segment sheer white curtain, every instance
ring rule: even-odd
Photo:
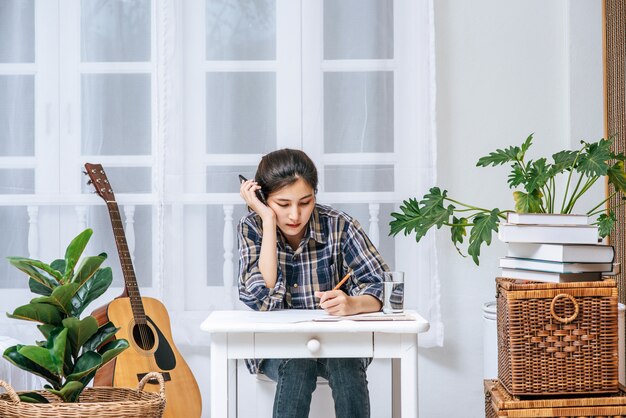
[[[433,346],[443,342],[434,238],[430,235],[417,246],[411,237],[388,237],[390,215],[405,198],[421,195],[435,182],[434,75],[432,0],[9,0],[0,1],[0,191],[0,256],[28,255],[48,261],[62,256],[64,247],[81,228],[89,226],[96,230],[88,253],[106,251],[114,271],[114,288],[93,304],[95,308],[120,293],[123,279],[105,206],[91,191],[80,174],[84,162],[100,162],[104,166],[119,202],[142,294],[162,298],[171,313],[175,340],[200,364],[206,362],[208,336],[198,330],[199,323],[211,309],[239,307],[236,297],[237,253],[234,237],[235,224],[246,211],[239,199],[237,173],[251,178],[262,154],[281,147],[301,148],[311,155],[321,172],[319,200],[355,215],[377,244],[390,267],[407,271],[407,306],[418,310],[431,321],[431,332],[420,342]],[[0,287],[5,294],[0,310],[9,311],[30,299],[25,278],[6,263],[0,263]],[[14,321],[0,320],[0,334],[11,334]]]
[[[239,172],[250,179],[262,154],[281,147],[301,148],[314,158],[320,172],[319,200],[354,215],[373,236],[390,267],[407,271],[407,306],[419,309],[432,323],[431,331],[420,341],[425,346],[441,345],[443,340],[434,236],[428,236],[417,245],[411,237],[388,237],[390,215],[405,198],[424,194],[435,182],[436,138],[434,119],[434,50],[432,6],[429,1],[358,0],[289,2],[277,0],[249,1],[211,0],[184,3],[175,16],[156,22],[165,26],[162,55],[167,61],[160,66],[162,124],[164,133],[164,218],[163,275],[164,297],[181,311],[186,327],[210,310],[236,307],[237,248],[234,238],[235,224],[247,211],[237,195]]]

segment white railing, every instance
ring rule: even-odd
[[[53,206],[73,207],[76,217],[77,231],[87,228],[87,207],[103,204],[102,200],[92,195],[54,196],[22,195],[18,197],[0,196],[0,206],[25,206],[28,216],[28,247],[29,257],[38,259],[40,252],[40,207]],[[225,309],[232,309],[237,299],[234,287],[234,281],[236,245],[233,217],[235,205],[242,205],[240,197],[231,193],[222,194],[189,194],[184,196],[181,203],[185,205],[221,205],[223,210],[223,255],[222,280],[224,295],[223,304]],[[347,203],[369,203],[369,223],[368,234],[374,245],[379,246],[380,232],[379,216],[381,203],[393,202],[392,193],[361,193],[343,194],[327,193],[321,195],[319,200],[326,202]],[[125,234],[131,258],[134,261],[135,245],[135,209],[137,205],[153,205],[157,203],[156,195],[146,194],[126,194],[120,196],[117,200],[124,217]]]

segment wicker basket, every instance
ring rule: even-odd
[[[485,396],[485,418],[514,417],[548,417],[571,418],[626,418],[626,393],[622,391],[616,394],[587,397],[571,397],[525,400],[521,400],[517,397],[508,394],[502,385],[496,380],[484,380]]]
[[[9,384],[0,380],[0,385],[8,392],[0,395],[0,417],[5,418],[161,418],[165,407],[165,388],[163,379],[160,373],[148,373],[140,382],[137,389],[105,387],[86,388],[81,395],[78,403],[60,403],[58,398],[43,390],[35,392],[47,398],[52,403],[44,404],[38,404],[21,402],[17,394]],[[159,393],[143,391],[144,385],[150,380],[156,378],[160,385]]]
[[[513,395],[548,395],[610,393],[618,391],[617,289],[614,280],[570,283],[543,283],[497,278],[498,375],[500,383]]]

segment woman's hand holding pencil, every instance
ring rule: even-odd
[[[351,269],[337,284],[331,291],[321,292],[315,292],[315,296],[320,298],[320,307],[328,313],[332,315],[350,315],[356,313],[356,307],[353,299],[340,289],[343,284],[348,280],[353,273]]]

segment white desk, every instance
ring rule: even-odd
[[[268,312],[244,311],[213,311],[202,324],[201,329],[211,333],[211,418],[236,417],[236,375],[237,359],[256,358],[372,357],[392,359],[393,403],[393,417],[418,418],[417,333],[428,331],[429,323],[414,311],[406,311],[416,319],[409,321],[358,321],[344,320],[333,322],[317,322],[312,320],[327,316],[322,310],[285,310]]]

